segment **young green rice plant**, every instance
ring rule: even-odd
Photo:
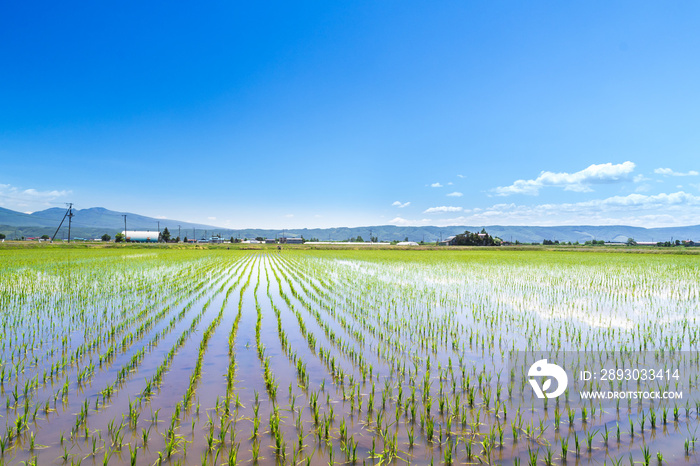
[[[448,440],[447,445],[445,446],[443,454],[444,464],[449,466],[453,464],[453,447],[451,443],[451,440]]]
[[[137,445],[132,448],[131,444],[128,445],[130,457],[130,464],[131,466],[135,466],[137,463],[137,459],[138,449]]]
[[[607,446],[608,444],[609,431],[608,430],[607,425],[608,424],[604,425],[604,430],[602,434],[601,434],[605,445]]]
[[[586,442],[587,448],[589,452],[592,450],[592,443],[595,436],[598,432],[597,428],[596,430],[586,432]]]
[[[645,466],[649,466],[651,458],[651,455],[650,450],[648,446],[645,445],[641,447],[641,448],[643,459],[643,463]]]
[[[564,437],[560,438],[561,454],[562,461],[565,462],[567,457],[569,444],[569,437],[563,438]]]
[[[537,448],[533,450],[528,444],[528,459],[529,463],[527,463],[531,466],[536,466],[537,464],[539,453],[539,449]]]
[[[544,459],[545,465],[550,466],[554,465],[553,464],[553,453],[552,449],[548,444],[545,448],[545,454]]]

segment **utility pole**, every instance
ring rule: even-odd
[[[69,221],[68,236],[68,243],[70,243],[71,237],[71,228],[72,218],[74,214],[72,212],[72,203],[69,203],[68,206],[68,217]]]
[[[58,227],[51,240],[52,243],[56,236],[56,235],[60,229],[66,217],[69,217],[69,236],[68,240],[70,243],[70,224],[72,216],[73,216],[72,211],[72,203],[68,203],[68,209],[64,215]],[[15,228],[15,239],[17,239],[17,231]]]
[[[178,238],[181,238],[181,234],[180,236],[181,231],[181,227],[182,226],[178,225]]]
[[[124,242],[126,242],[127,232],[127,225],[126,220],[127,216],[126,214],[122,214],[122,215],[124,218],[124,228],[125,226],[124,235]]]

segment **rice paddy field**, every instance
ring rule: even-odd
[[[93,249],[39,249],[0,251],[0,464],[166,465],[277,464],[700,464],[696,447],[700,402],[695,401],[700,305],[700,268],[698,256],[575,252],[478,250],[459,251],[241,250]],[[512,365],[518,354],[545,352],[574,355],[615,351],[679,355],[687,366],[680,378],[687,394],[683,399],[654,403],[626,400],[613,404],[562,397],[546,401],[523,395],[526,385]]]

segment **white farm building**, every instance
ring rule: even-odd
[[[159,231],[122,231],[122,235],[123,233],[127,242],[158,242],[159,236]]]

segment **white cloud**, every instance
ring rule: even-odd
[[[654,173],[659,174],[666,176],[698,176],[700,173],[694,170],[689,171],[685,173],[681,172],[676,172],[669,168],[658,168],[654,170]]]
[[[463,208],[461,207],[449,206],[440,206],[438,207],[432,207],[427,209],[422,213],[436,213],[455,212],[459,212],[463,210]]]
[[[498,187],[493,190],[499,196],[506,196],[514,194],[538,195],[540,189],[546,186],[561,187],[568,191],[585,192],[591,192],[590,184],[612,183],[626,180],[635,167],[633,162],[627,161],[621,164],[606,163],[602,164],[593,164],[582,170],[571,174],[563,172],[558,173],[543,171],[536,179],[524,180],[516,180],[511,186]]]
[[[396,201],[392,203],[392,206],[395,206],[399,208],[404,208],[410,205],[412,203],[408,202],[402,203],[400,201]]]
[[[440,226],[458,225],[463,226],[499,225],[625,225],[647,227],[656,227],[690,225],[696,225],[700,216],[700,195],[679,192],[648,195],[636,193],[623,196],[618,196],[575,203],[524,205],[509,203],[496,204],[483,209],[464,210],[462,216],[450,218],[417,219],[413,220],[402,218],[393,219],[390,223],[403,226],[435,225]]]
[[[162,216],[156,216],[153,218],[160,219],[168,219],[166,218],[168,217],[164,216],[160,215]]]
[[[464,175],[458,174],[457,177],[462,178],[464,178]]]
[[[58,200],[65,198],[73,192],[69,190],[52,190],[42,191],[32,188],[23,189],[9,184],[0,184],[0,206],[10,209],[25,211],[29,210],[34,211],[42,210],[56,205]]]
[[[462,197],[463,195],[463,193],[459,192],[453,192],[446,195],[449,197]]]
[[[434,188],[439,188],[444,186],[441,183],[437,182],[433,183],[430,186]]]
[[[283,217],[289,218],[293,218],[294,216],[294,214],[287,214]]]

